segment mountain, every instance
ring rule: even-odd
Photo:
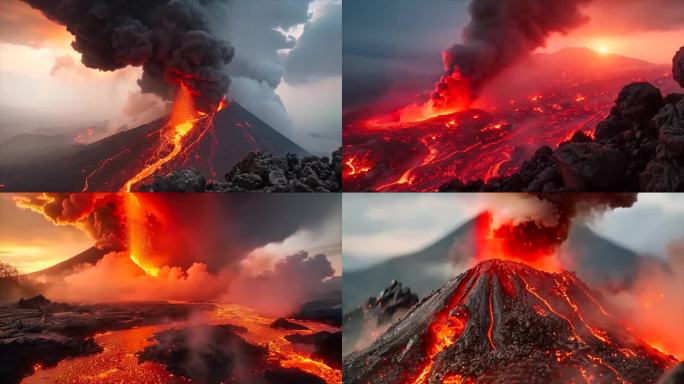
[[[85,146],[76,152],[67,156],[50,158],[37,164],[9,167],[4,165],[0,166],[0,184],[4,184],[7,191],[80,191],[87,187],[87,191],[118,191],[128,180],[170,148],[158,148],[168,118],[162,118],[152,122],[108,137]],[[246,153],[259,150],[282,156],[289,152],[307,156],[307,152],[234,101],[215,114],[210,125],[206,119],[196,125],[183,141],[183,145],[187,150],[166,164],[161,171],[166,174],[176,169],[193,167],[199,169],[209,178],[221,178]]]
[[[27,274],[28,277],[33,278],[45,278],[46,282],[49,282],[63,277],[73,272],[74,269],[84,264],[96,264],[108,251],[99,249],[95,247],[92,247],[66,260],[45,269]]]
[[[468,249],[471,249],[472,237],[476,219],[472,219],[439,240],[421,250],[394,258],[361,270],[344,271],[343,288],[343,300],[345,313],[355,308],[380,291],[392,280],[398,280],[422,297],[445,283],[452,275],[451,264],[464,262],[469,259]],[[572,229],[564,247],[573,250],[574,259],[578,260],[575,268],[579,276],[592,285],[598,287],[613,287],[628,283],[636,275],[639,258],[637,254],[598,235],[585,225],[576,225]]]
[[[376,384],[393,383],[528,383],[532,384],[592,382],[603,383],[654,383],[666,370],[678,362],[674,357],[665,355],[645,343],[605,310],[599,297],[572,273],[546,273],[520,263],[495,259],[485,261],[451,280],[416,305],[366,349],[350,354],[344,361],[345,384],[372,382]]]

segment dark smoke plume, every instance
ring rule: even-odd
[[[448,100],[449,90],[453,88],[463,88],[463,81],[469,89],[471,97],[475,97],[482,85],[501,71],[545,44],[547,38],[554,32],[566,33],[589,19],[580,12],[581,7],[591,0],[473,0],[468,7],[472,19],[463,32],[463,44],[456,44],[442,53],[445,73],[440,80],[432,97],[437,105]]]
[[[45,193],[33,195],[21,195],[14,198],[20,207],[29,209],[42,214],[48,219],[56,224],[63,225],[73,225],[82,229],[92,236],[96,243],[97,248],[108,251],[119,251],[126,248],[125,229],[125,219],[120,195],[105,193]]]
[[[194,93],[196,105],[203,109],[213,108],[224,95],[230,83],[230,79],[221,69],[233,59],[234,49],[230,44],[213,33],[202,6],[216,0],[23,0],[42,12],[46,17],[65,26],[75,39],[71,46],[82,55],[82,62],[87,67],[107,71],[111,71],[130,66],[142,66],[144,72],[138,82],[143,92],[155,93],[165,98],[171,98],[179,83],[184,82]]]
[[[637,200],[637,193],[559,193],[532,195],[520,194],[512,195],[513,198],[493,197],[498,207],[492,210],[493,235],[497,238],[501,239],[506,250],[515,255],[524,255],[532,259],[551,254],[563,243],[567,240],[573,221],[595,214],[622,207],[631,207]],[[503,219],[497,217],[501,211],[507,217]]]

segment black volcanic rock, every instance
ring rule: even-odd
[[[178,330],[174,329],[155,334],[153,338],[158,343],[147,347],[137,355],[139,362],[149,361],[158,362],[164,364],[169,372],[204,383],[240,382],[250,379],[254,373],[262,370],[268,349],[248,343],[235,333],[245,329],[228,325],[211,326],[202,325]]]
[[[681,362],[675,366],[671,369],[659,380],[657,384],[680,384],[684,383],[684,362]]]
[[[377,297],[370,297],[367,302],[344,316],[343,321],[344,326],[343,339],[343,353],[356,349],[359,344],[366,345],[371,342],[374,336],[385,329],[418,302],[418,296],[408,288],[403,288],[400,282],[393,280],[388,287],[381,291]]]
[[[269,325],[272,328],[291,330],[309,330],[309,328],[303,325],[293,322],[287,320],[287,319],[283,318],[279,318]]]
[[[344,382],[350,384],[371,382],[378,384],[416,381],[420,377],[422,383],[440,383],[457,375],[464,381],[499,383],[523,382],[533,384],[582,382],[583,375],[588,371],[600,382],[615,382],[654,383],[677,360],[672,356],[666,356],[636,338],[600,305],[600,298],[571,273],[546,273],[516,262],[489,259],[453,279],[420,302],[365,350],[348,355],[343,362]]]
[[[571,142],[560,146],[554,155],[559,166],[559,170],[566,188],[573,190],[596,190],[600,191],[611,190],[620,184],[625,174],[625,160],[620,151],[596,143],[586,142]]]
[[[680,98],[676,104],[668,104],[652,119],[658,130],[658,138],[655,157],[651,159],[641,177],[641,189],[649,191],[684,191],[684,98]]]
[[[296,344],[305,344],[313,347],[314,349],[313,356],[322,360],[331,367],[340,369],[342,361],[342,332],[331,332],[323,331],[307,335],[297,334],[293,334],[285,336],[285,339]]]
[[[680,85],[680,86],[684,87],[684,46],[682,46],[677,52],[673,58],[672,63],[672,67],[673,77]]]
[[[138,191],[161,192],[307,192],[337,192],[341,190],[341,150],[337,150],[332,155],[332,160],[327,157],[307,156],[300,158],[294,153],[289,153],[282,157],[263,152],[249,152],[238,161],[225,176],[225,181],[207,181],[200,171],[193,169],[184,169],[175,171],[168,176],[155,176],[153,183],[149,185],[142,185],[138,186]]]
[[[264,377],[268,383],[277,384],[325,384],[326,381],[316,376],[307,373],[297,368],[274,368],[276,369],[266,370]]]

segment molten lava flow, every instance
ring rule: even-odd
[[[147,165],[139,172],[125,183],[121,190],[130,193],[132,186],[154,173],[165,164],[171,160],[180,153],[182,149],[183,139],[192,129],[196,120],[200,117],[198,112],[194,108],[192,95],[188,87],[181,83],[178,93],[174,102],[173,107],[169,121],[166,126],[166,130],[163,134],[162,141],[157,152],[159,158],[151,164]],[[169,149],[166,147],[170,147],[170,151],[165,156],[160,153]]]
[[[468,313],[466,308],[461,306],[473,285],[471,280],[474,274],[471,269],[468,274],[461,281],[456,291],[452,296],[450,304],[438,313],[430,325],[428,331],[424,337],[426,352],[425,360],[415,380],[408,381],[405,383],[422,384],[427,383],[427,378],[431,371],[434,359],[438,354],[448,347],[454,344],[467,325]]]
[[[296,368],[324,379],[327,384],[342,384],[342,371],[331,367],[324,362],[313,357],[311,352],[297,347],[283,337],[293,332],[291,331],[269,327],[274,319],[261,316],[246,307],[238,305],[220,305],[212,314],[210,321],[219,324],[228,323],[248,328],[248,333],[240,335],[248,342],[267,347],[269,355],[269,361],[277,364],[284,368]],[[296,320],[309,328],[309,331],[298,331],[298,333],[307,334],[323,331],[338,331],[339,329],[315,322]]]
[[[159,272],[159,268],[152,264],[147,257],[151,249],[150,241],[151,237],[147,230],[145,212],[139,201],[137,196],[133,193],[125,193],[124,198],[128,236],[128,250],[130,259],[146,273],[151,276],[157,276]]]

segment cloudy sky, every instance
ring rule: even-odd
[[[431,244],[481,212],[485,202],[476,194],[440,194],[426,193],[380,194],[359,193],[343,195],[343,244],[344,256],[377,261],[419,250]],[[591,219],[587,224],[597,233],[634,251],[656,255],[664,255],[668,242],[677,238],[684,239],[684,194],[656,194],[648,193],[639,195],[638,201],[631,208],[614,210]]]
[[[328,154],[341,145],[341,0],[313,0],[265,1],[223,1],[215,3],[209,13],[216,31],[236,48],[236,56],[226,70],[234,80],[228,95],[312,153]],[[63,26],[49,21],[38,12],[18,0],[5,0],[0,5],[0,102],[3,137],[48,125],[73,128],[74,123],[82,124],[107,121],[114,129],[124,125],[133,127],[160,116],[164,111],[163,105],[152,95],[141,96],[136,82],[141,73],[140,68],[127,68],[113,72],[100,72],[87,68],[80,63],[80,54],[71,48],[72,37]]]
[[[157,209],[161,208],[166,220],[177,224],[163,231],[173,231],[175,239],[173,248],[180,254],[170,256],[174,266],[186,267],[195,262],[201,262],[216,268],[238,261],[244,268],[255,274],[274,265],[276,261],[302,250],[311,254],[324,253],[333,265],[337,275],[341,274],[341,196],[337,194],[306,195],[302,194],[250,195],[244,194],[139,194],[144,207],[146,199]],[[14,198],[23,194],[1,193],[0,198],[0,259],[16,266],[23,272],[31,272],[43,269],[65,260],[93,246],[95,241],[81,230],[70,225],[55,225],[40,214],[17,206]]]
[[[343,94],[345,108],[357,106],[370,101],[383,94],[395,91],[411,90],[415,93],[425,89],[430,90],[442,69],[441,52],[455,43],[461,42],[461,32],[470,19],[467,11],[468,1],[424,0],[401,0],[389,2],[356,0],[345,0],[343,19],[343,73],[344,83]],[[566,47],[586,47],[657,63],[670,63],[673,56],[684,40],[684,7],[675,6],[676,1],[664,0],[623,0],[618,7],[614,0],[595,0],[583,12],[590,18],[585,24],[566,35],[553,35],[540,52],[554,52]]]

